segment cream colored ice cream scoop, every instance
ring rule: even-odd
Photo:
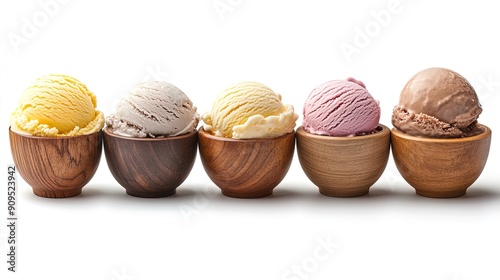
[[[175,86],[169,83],[162,81],[150,81],[136,85],[130,92],[121,99],[117,107],[115,114],[109,115],[106,119],[107,126],[113,133],[131,137],[153,137],[182,135],[196,130],[199,120],[197,109],[185,93]]]
[[[235,84],[231,86],[221,93],[215,101],[211,111],[202,116],[204,123],[204,130],[214,135],[224,137],[239,139],[268,138],[277,137],[292,132],[294,129],[298,116],[291,105],[284,105],[281,101],[281,95],[277,94],[264,84],[249,81]]]
[[[104,116],[101,111],[96,110],[96,96],[82,83],[78,80],[69,76],[58,74],[52,74],[41,77],[36,80],[28,87],[20,98],[18,106],[11,116],[11,129],[16,132],[30,134],[36,136],[73,136],[93,133],[98,131],[104,126]]]

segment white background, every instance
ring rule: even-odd
[[[137,83],[154,79],[168,80],[188,94],[202,113],[209,110],[214,99],[227,85],[244,80],[254,80],[264,83],[283,95],[283,101],[294,106],[300,116],[305,98],[314,87],[326,81],[352,76],[363,81],[374,97],[381,101],[382,123],[389,126],[392,110],[406,81],[418,71],[435,66],[450,68],[465,76],[477,90],[484,110],[479,120],[493,129],[493,137],[489,160],[481,176],[464,197],[444,200],[419,197],[399,175],[391,159],[383,176],[372,188],[368,196],[345,199],[323,197],[303,173],[296,157],[287,176],[270,197],[253,200],[225,198],[206,175],[198,158],[190,176],[172,197],[157,199],[140,199],[127,196],[110,174],[104,156],[95,176],[78,197],[66,199],[45,199],[34,196],[26,183],[18,176],[18,273],[7,272],[7,221],[2,218],[0,229],[0,279],[308,279],[438,279],[442,280],[499,279],[500,241],[500,190],[494,166],[499,164],[498,111],[500,84],[498,25],[500,21],[494,1],[395,1],[253,1],[239,0],[169,1],[31,1],[0,1],[0,49],[1,146],[3,181],[7,181],[7,164],[12,163],[8,140],[8,119],[24,89],[37,77],[51,73],[62,73],[74,76],[86,84],[98,96],[98,108],[106,114],[112,113],[118,99]],[[1,217],[6,217],[6,188],[1,188],[0,201]],[[351,45],[355,53],[345,54],[340,47]]]

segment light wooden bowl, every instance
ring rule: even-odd
[[[102,152],[102,133],[98,132],[86,135],[62,137],[40,137],[22,134],[14,132],[9,128],[9,134],[11,150],[14,162],[20,174],[23,178],[32,188],[35,195],[43,197],[56,198],[62,198],[75,196],[81,193],[83,187],[92,179],[99,165]]]
[[[152,198],[169,196],[175,193],[177,187],[181,185],[190,173],[195,162],[197,150],[197,131],[178,136],[159,138],[136,138],[121,136],[110,132],[108,128],[104,128],[104,148],[105,156],[109,169],[116,180],[121,186],[125,188],[127,194],[137,197]]]
[[[380,178],[387,164],[390,150],[390,129],[383,125],[379,125],[378,132],[369,135],[350,137],[342,137],[324,136],[312,134],[305,131],[300,126],[297,130],[297,150],[299,161],[307,177],[318,187],[321,194],[334,197],[352,197],[365,195],[369,192],[369,188]]]
[[[439,198],[450,198],[462,196],[466,193],[467,188],[473,184],[480,175],[486,163],[488,157],[491,140],[491,131],[488,127],[481,125],[484,129],[484,132],[475,136],[460,138],[429,138],[410,136],[394,128],[391,130],[392,138],[392,150],[395,163],[401,175],[411,186],[415,188],[417,194],[428,197]]]
[[[239,198],[256,198],[268,196],[272,194],[274,188],[280,183],[287,173],[290,167],[293,157],[295,142],[295,132],[289,133],[280,137],[242,140],[213,136],[200,128],[199,133],[199,142],[200,156],[203,166],[209,177],[221,190],[224,195]]]

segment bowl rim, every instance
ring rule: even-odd
[[[54,140],[61,139],[70,139],[82,137],[90,137],[101,134],[102,129],[92,133],[83,134],[79,135],[67,136],[38,136],[20,132],[15,132],[17,131],[12,130],[12,126],[9,126],[9,132],[16,135],[20,137],[35,139],[41,139],[45,140],[50,139]]]
[[[198,130],[200,137],[202,136],[206,138],[208,138],[215,141],[236,142],[246,143],[257,142],[264,142],[274,140],[283,139],[291,136],[292,134],[295,138],[295,130],[291,130],[293,131],[277,137],[263,138],[239,139],[229,138],[220,136],[216,136],[211,134],[203,129],[202,125]]]
[[[197,130],[194,130],[190,132],[180,135],[174,136],[154,137],[156,138],[148,137],[134,137],[126,136],[114,133],[109,130],[109,127],[105,126],[102,130],[104,135],[106,136],[132,141],[149,142],[162,141],[177,140],[182,139],[189,138],[197,134]]]
[[[484,131],[476,135],[464,137],[456,138],[435,138],[409,135],[399,130],[395,127],[391,129],[391,136],[413,141],[420,142],[445,143],[453,142],[457,143],[464,142],[468,142],[481,140],[490,137],[492,132],[488,126],[482,124],[478,124]]]
[[[386,126],[380,123],[379,123],[378,127],[383,128],[375,133],[373,133],[364,135],[350,136],[337,136],[321,135],[310,133],[304,130],[302,126],[297,127],[297,135],[305,136],[310,138],[314,138],[322,140],[343,141],[353,141],[364,140],[372,138],[377,138],[385,136],[389,134],[390,134],[390,129]]]

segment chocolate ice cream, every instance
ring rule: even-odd
[[[474,89],[466,79],[459,74],[451,70],[443,68],[429,68],[418,73],[409,80],[401,92],[399,105],[395,107],[393,111],[392,122],[397,129],[409,135],[426,137],[443,138],[452,138],[472,136],[480,133],[484,130],[478,125],[477,120],[482,111],[477,95]]]

